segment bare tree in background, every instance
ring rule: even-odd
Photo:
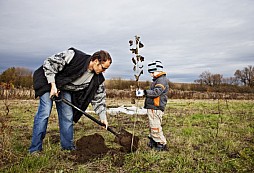
[[[200,75],[198,80],[195,80],[195,82],[200,84],[203,85],[213,86],[217,86],[222,84],[223,75],[219,74],[213,74],[208,71],[204,71],[206,72],[202,72]]]
[[[247,67],[246,67],[242,70],[236,70],[236,71],[234,75],[238,81],[241,81],[239,82],[243,83],[243,85],[253,87],[254,85],[254,67],[250,65]]]
[[[199,79],[197,80],[195,80],[195,82],[201,84],[201,85],[205,85],[212,86],[211,77],[212,74],[208,71],[204,71],[206,72],[202,72],[199,76]]]
[[[240,84],[240,82],[235,78],[237,77],[230,77],[226,78],[223,78],[222,81],[223,84],[234,85],[239,86]]]
[[[212,74],[211,79],[212,77],[212,85],[214,86],[218,86],[222,84],[223,75],[219,74]]]

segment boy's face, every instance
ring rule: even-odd
[[[152,72],[154,73],[150,73],[151,77],[153,77],[157,76],[160,72]]]

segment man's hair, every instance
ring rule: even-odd
[[[110,55],[107,51],[101,50],[96,52],[91,56],[91,61],[93,61],[97,59],[100,61],[98,62],[105,62],[109,60],[110,62],[111,63],[112,63],[112,59]]]

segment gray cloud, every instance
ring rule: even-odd
[[[232,76],[236,70],[254,64],[254,1],[250,0],[241,1],[237,0],[216,0],[212,1],[206,0],[168,0],[152,1],[142,0],[138,1],[132,0],[127,1],[107,0],[76,0],[72,1],[64,0],[24,1],[11,0],[0,2],[0,61],[0,71],[12,66],[22,66],[34,69],[41,65],[46,57],[66,49],[72,46],[91,54],[95,51],[102,49],[108,50],[113,58],[112,66],[105,75],[107,78],[120,77],[124,79],[134,79],[131,60],[132,55],[129,49],[128,40],[139,34],[145,46],[140,52],[145,58],[145,65],[152,60],[158,59],[163,62],[164,68],[172,82],[193,82],[204,71],[223,74],[225,76]],[[140,79],[144,80],[150,80],[150,76],[146,73]]]

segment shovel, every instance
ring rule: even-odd
[[[134,151],[138,149],[138,145],[139,139],[137,136],[134,136],[130,133],[123,129],[122,128],[121,133],[118,133],[113,130],[109,127],[107,127],[107,130],[116,136],[115,141],[116,142],[123,146],[125,151],[130,152]],[[63,102],[75,109],[77,110],[96,123],[101,126],[106,127],[106,125],[89,114],[79,108],[71,103],[71,102],[64,98],[59,99],[58,100],[56,96],[52,96],[51,98],[53,101],[60,102],[62,101]]]

